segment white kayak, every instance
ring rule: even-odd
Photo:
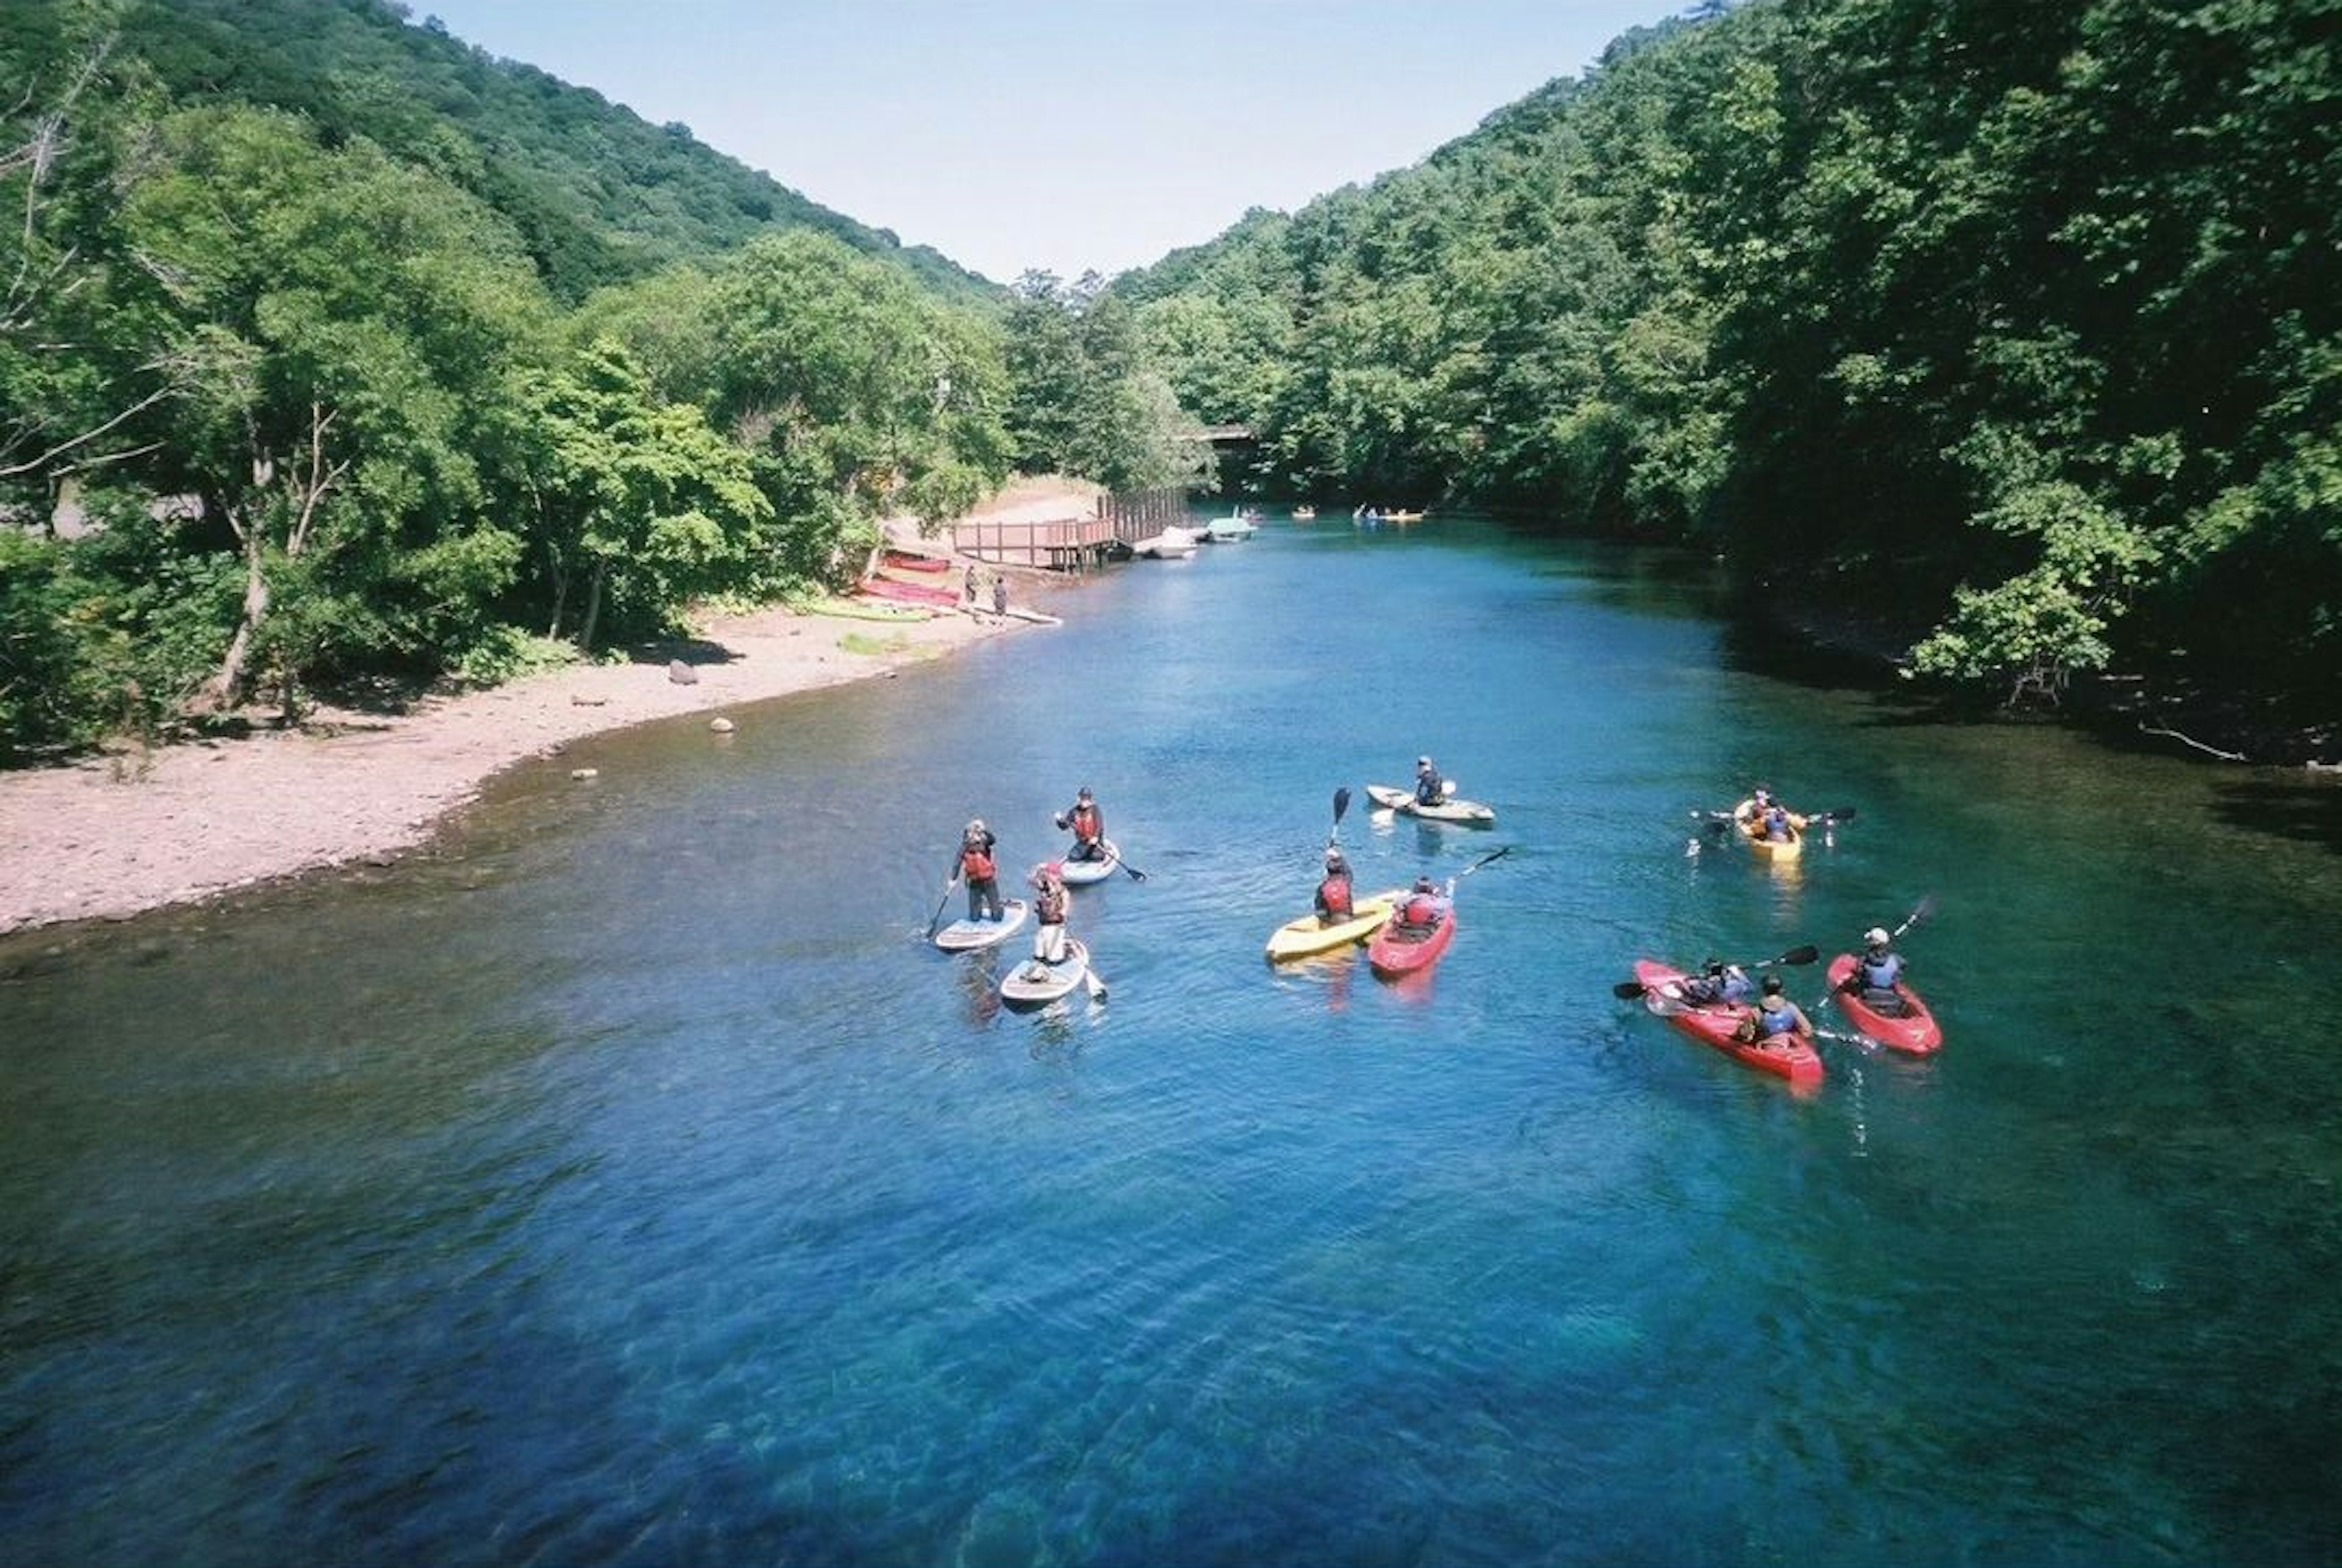
[[[1101,840],[1105,854],[1103,858],[1086,861],[1072,858],[1070,854],[1061,859],[1062,879],[1067,886],[1084,885],[1107,880],[1119,865],[1118,850],[1113,840]]]
[[[1377,784],[1365,786],[1369,798],[1376,807],[1428,820],[1473,825],[1492,825],[1496,817],[1493,808],[1482,804],[1451,796],[1437,804],[1425,805],[1418,803],[1411,791]]]
[[[961,919],[939,928],[933,938],[936,945],[947,951],[967,951],[993,946],[1020,929],[1026,920],[1029,906],[1023,900],[1003,900],[1001,918],[996,921]]]
[[[1002,1001],[1013,1006],[1037,1006],[1056,1000],[1084,984],[1088,974],[1089,959],[1087,947],[1077,939],[1066,937],[1062,959],[1054,965],[1029,958],[1014,965],[1000,980],[998,989]]]

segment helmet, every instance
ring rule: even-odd
[[[1863,940],[1867,946],[1881,947],[1888,945],[1891,940],[1890,934],[1883,928],[1874,927],[1865,933]]]
[[[1094,799],[1093,791],[1085,785],[1077,793],[1077,800],[1083,802],[1089,802]]]

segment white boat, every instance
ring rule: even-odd
[[[1204,531],[1206,539],[1215,543],[1247,540],[1257,532],[1257,524],[1241,513],[1226,518],[1215,519],[1206,524]]]
[[[1198,549],[1199,536],[1196,532],[1174,526],[1167,527],[1157,534],[1133,543],[1130,547],[1134,556],[1160,559],[1183,559],[1194,555]]]

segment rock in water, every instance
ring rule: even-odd
[[[667,669],[670,681],[675,684],[697,684],[699,678],[695,669],[680,659],[670,661]]]

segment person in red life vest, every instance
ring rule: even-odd
[[[995,837],[980,818],[971,820],[963,834],[953,874],[966,880],[968,898],[968,920],[998,920],[1004,917],[998,887]]]
[[[1446,900],[1428,876],[1418,875],[1410,891],[1401,902],[1396,916],[1396,924],[1408,933],[1419,936],[1427,934],[1446,916]]]
[[[1032,955],[1036,965],[1056,965],[1066,957],[1066,923],[1069,900],[1059,863],[1050,862],[1035,866],[1028,878],[1036,893],[1035,908],[1037,922]]]
[[[1339,849],[1329,846],[1324,857],[1325,874],[1316,893],[1316,905],[1321,926],[1330,926],[1341,924],[1352,918],[1355,912],[1352,871]]]
[[[1106,858],[1102,814],[1088,786],[1079,790],[1075,804],[1055,817],[1056,824],[1062,829],[1070,829],[1076,838],[1069,858],[1079,861],[1097,861]]]

